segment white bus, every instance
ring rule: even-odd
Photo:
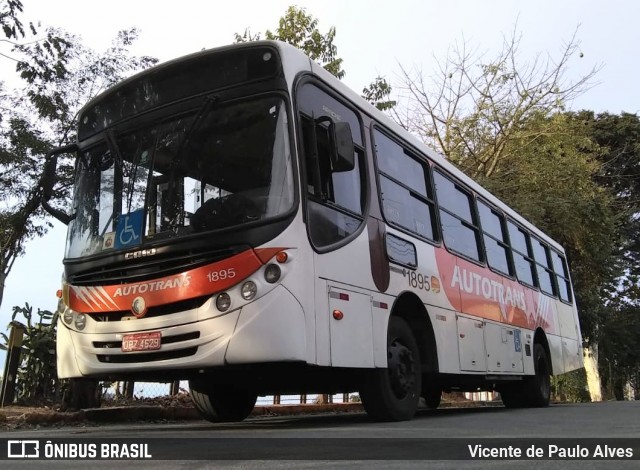
[[[508,407],[548,405],[550,396],[550,377],[582,367],[581,336],[566,259],[562,247],[393,122],[294,47],[280,42],[252,42],[199,52],[146,70],[104,92],[81,109],[76,143],[49,153],[43,207],[68,225],[60,315],[57,330],[57,360],[59,377],[119,380],[189,380],[194,405],[205,418],[214,421],[242,420],[250,413],[259,394],[359,392],[366,411],[377,420],[405,420],[413,418],[422,395],[429,407],[438,407],[442,391],[497,390]],[[50,206],[58,155],[67,153],[75,157],[75,197],[69,213]]]

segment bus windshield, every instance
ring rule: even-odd
[[[73,219],[69,225],[66,258],[77,258],[114,250],[135,248],[146,243],[260,222],[288,212],[293,204],[294,196],[292,168],[285,103],[280,97],[270,96],[219,104],[211,97],[204,98],[199,107],[191,112],[177,116],[169,110],[164,116],[122,135],[107,131],[99,143],[80,153],[77,164]]]

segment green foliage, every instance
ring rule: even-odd
[[[601,372],[601,380],[605,388],[607,397],[620,400],[624,399],[624,387],[629,383],[636,391],[636,395],[640,389],[640,350],[637,346],[640,342],[640,279],[636,276],[630,275],[619,281],[618,288],[607,303],[599,335],[599,364]]]
[[[368,87],[363,88],[362,97],[378,108],[379,110],[384,111],[391,110],[396,106],[397,101],[388,99],[391,93],[391,87],[387,81],[382,77],[378,76]]]
[[[58,315],[49,311],[38,309],[35,315],[31,306],[26,302],[24,307],[14,306],[11,325],[20,325],[25,331],[21,351],[21,360],[16,380],[16,400],[22,404],[34,404],[54,401],[60,398],[60,386],[56,370],[55,342],[56,338],[55,323]],[[9,343],[6,335],[2,334],[5,344]],[[22,317],[23,323],[17,320],[18,315]]]
[[[620,244],[618,248],[620,258],[625,264],[625,270],[632,275],[640,275],[640,219],[640,119],[637,114],[623,113],[616,115],[605,113],[597,115],[589,111],[583,111],[575,114],[574,118],[585,126],[591,138],[600,148],[598,158],[602,165],[602,170],[596,181],[601,185],[610,189],[615,199],[615,210],[619,215],[617,229],[619,233]]]
[[[553,399],[560,402],[581,403],[590,402],[590,396],[588,392],[586,373],[584,369],[579,369],[569,373],[552,377],[551,390]]]

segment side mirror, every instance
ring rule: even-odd
[[[355,168],[354,144],[349,122],[331,122],[329,129],[332,147],[331,157],[332,171],[339,172],[351,171]]]
[[[53,195],[53,189],[57,180],[56,170],[57,170],[58,155],[63,153],[72,152],[77,150],[77,144],[70,144],[68,145],[56,148],[47,153],[45,159],[45,163],[42,176],[40,180],[40,185],[42,192],[42,197],[41,204],[44,210],[67,226],[72,219],[71,216],[63,211],[53,207],[48,203]]]

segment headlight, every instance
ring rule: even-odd
[[[82,330],[85,328],[86,324],[86,318],[85,314],[80,313],[76,315],[75,321],[75,325],[78,330]]]
[[[247,281],[242,285],[241,290],[241,294],[243,298],[244,299],[248,301],[254,299],[257,293],[257,288],[256,284],[252,281]]]
[[[220,312],[226,312],[230,307],[231,303],[231,299],[228,293],[224,292],[220,294],[219,294],[216,299],[216,306]]]
[[[66,308],[65,309],[62,317],[65,324],[70,325],[72,324],[74,317],[73,313],[70,309]]]
[[[269,264],[265,269],[264,275],[265,279],[268,283],[273,284],[277,282],[280,278],[281,274],[281,270],[279,266],[275,264]]]

